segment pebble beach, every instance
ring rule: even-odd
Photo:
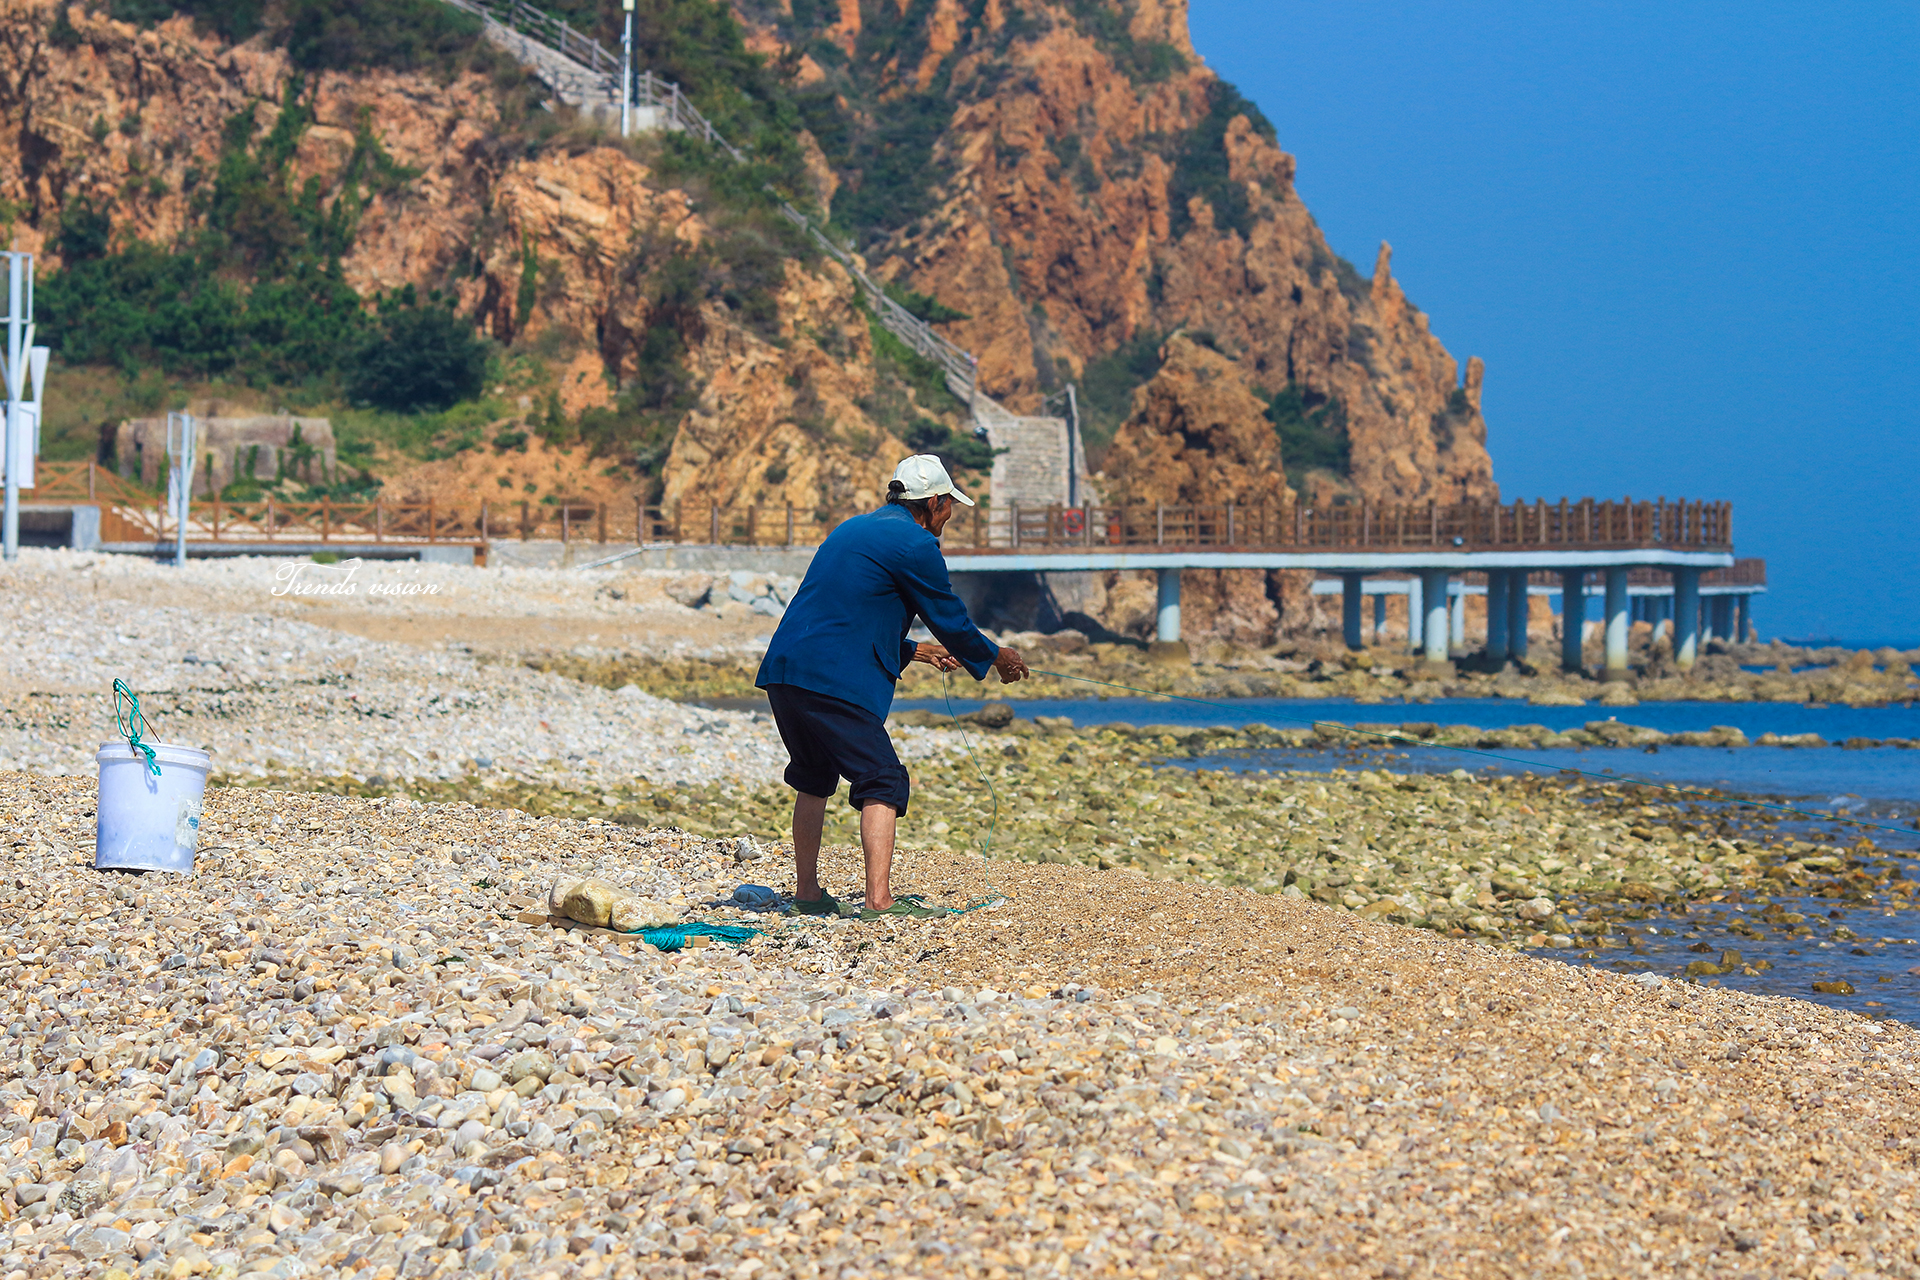
[[[382,633],[370,603],[348,617],[271,596],[271,565],[158,566],[31,551],[0,575],[8,720],[0,729],[0,801],[11,909],[0,924],[0,1280],[63,1276],[956,1276],[1920,1275],[1914,1238],[1916,1041],[1907,1027],[1791,999],[1574,966],[1503,949],[1548,926],[1585,946],[1608,933],[1585,903],[1718,894],[1767,877],[1856,895],[1912,889],[1884,859],[1629,798],[1509,779],[1275,776],[1139,793],[1155,759],[1206,746],[1045,727],[974,733],[972,746],[1017,804],[1005,859],[970,853],[981,802],[954,730],[898,727],[927,801],[895,867],[895,888],[975,911],[934,921],[822,921],[717,907],[743,882],[792,887],[775,817],[783,750],[763,715],[697,708],[524,665],[501,637],[541,577],[399,565],[381,572],[450,588]],[[92,749],[111,737],[111,679],[139,688],[160,735],[217,753],[193,876],[94,872]],[[720,634],[660,590],[556,601],[583,644],[679,662],[741,661],[770,622],[742,617]],[[739,946],[697,938],[675,952],[548,914],[553,884],[591,874],[707,921],[761,930]],[[843,895],[858,882],[858,851],[839,844],[825,854],[826,883]],[[1263,853],[1260,814],[1285,814],[1284,864]]]

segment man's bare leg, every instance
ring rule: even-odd
[[[792,828],[796,873],[796,899],[805,902],[819,901],[823,895],[818,879],[818,859],[826,810],[831,797],[818,797],[796,792]]]
[[[883,910],[892,905],[894,900],[890,890],[890,868],[895,845],[897,810],[892,806],[878,801],[870,801],[862,807],[860,824],[865,866],[865,908]]]

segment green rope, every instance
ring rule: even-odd
[[[981,846],[983,869],[990,866],[990,847],[997,829],[998,799],[997,792],[973,749],[970,738],[953,706],[949,672],[942,671],[942,675],[947,707],[951,719],[963,738],[963,743],[979,777],[988,790],[992,805],[988,827]],[[990,871],[986,871],[987,896],[951,912],[957,915],[1004,904],[1008,900],[993,889]]]
[[[122,680],[116,678],[113,683],[117,727],[132,751],[144,754],[148,767],[154,776],[161,776],[161,770],[152,747],[141,740],[143,735],[152,732],[140,707],[138,698]]]
[[[642,941],[663,952],[673,952],[682,949],[690,937],[707,936],[737,946],[749,941],[761,933],[759,929],[742,925],[711,924],[703,922],[687,922],[634,931]]]
[[[1559,768],[1561,772],[1611,783],[1630,783],[1676,794],[1723,802],[1732,802],[1825,822],[1834,822],[1911,836],[1914,830],[1857,819],[1840,817],[1752,799],[1745,796],[1668,784],[1627,774],[1606,774],[1571,768]],[[1541,763],[1485,750],[1435,742],[1328,721],[1319,721],[1273,714],[1271,719],[1358,734],[1397,744],[1462,753],[1536,769],[1556,768]],[[1206,699],[1142,689],[1088,677],[1032,669],[1032,674],[1120,689],[1128,692],[1209,706],[1225,705],[1218,699]]]

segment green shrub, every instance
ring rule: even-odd
[[[1153,378],[1160,368],[1161,335],[1144,331],[1114,351],[1085,365],[1076,391],[1082,417],[1082,439],[1089,456],[1089,464],[1095,468],[1118,429],[1132,412],[1132,396],[1135,389]]]
[[[1302,493],[1308,472],[1320,469],[1343,477],[1350,473],[1350,444],[1345,407],[1341,402],[1291,384],[1270,398],[1267,414],[1280,441],[1283,464],[1291,487]]]
[[[222,147],[211,181],[197,184],[191,206],[198,224],[171,247],[133,239],[115,246],[109,216],[84,201],[71,203],[62,214],[56,242],[63,266],[44,275],[38,291],[42,322],[65,363],[115,363],[130,374],[143,366],[200,377],[234,376],[257,385],[336,384],[350,370],[352,388],[363,401],[408,411],[445,405],[478,392],[486,352],[468,327],[435,303],[422,307],[410,295],[388,299],[376,319],[345,280],[339,261],[352,247],[361,212],[373,192],[398,190],[412,175],[389,158],[363,117],[353,152],[328,201],[316,179],[295,186],[288,167],[313,114],[297,76],[287,87],[274,126],[257,139],[254,107],[237,112],[224,125]]]
[[[48,39],[55,47],[69,51],[77,48],[82,40],[78,29],[72,24],[69,4],[63,2],[57,10],[53,21],[48,28]]]
[[[148,28],[181,12],[194,18],[198,26],[231,42],[243,41],[264,30],[272,43],[286,48],[293,64],[304,71],[352,71],[378,67],[405,71],[430,70],[446,73],[473,62],[476,54],[488,60],[481,19],[438,0],[279,0],[269,5],[260,0],[108,0],[108,13],[115,19]]]
[[[433,297],[422,305],[411,285],[382,300],[378,320],[369,329],[356,354],[347,382],[355,400],[389,411],[408,413],[439,411],[480,394],[486,369],[487,350],[470,325]]]
[[[937,186],[934,147],[951,122],[954,106],[941,96],[925,92],[893,100],[863,128],[857,142],[859,166],[848,170],[833,202],[833,221],[854,231],[865,242],[876,240],[893,230],[909,225],[933,209]]]
[[[949,307],[929,295],[916,292],[895,283],[887,283],[883,287],[888,297],[899,304],[912,315],[926,323],[933,324],[971,319],[971,315]]]
[[[994,450],[987,442],[968,433],[955,432],[950,427],[930,419],[921,418],[905,431],[905,441],[916,453],[935,454],[950,471],[958,469],[985,470],[991,469],[995,455],[1005,450]]]
[[[1192,224],[1187,202],[1196,195],[1206,200],[1213,210],[1215,227],[1237,230],[1243,237],[1250,235],[1251,211],[1244,184],[1232,180],[1224,142],[1226,130],[1236,116],[1245,115],[1256,133],[1272,142],[1276,132],[1258,108],[1224,80],[1214,80],[1209,86],[1209,113],[1180,142],[1167,158],[1175,169],[1168,191],[1170,226],[1177,238]]]
[[[1129,30],[1133,4],[1115,5],[1109,0],[1071,0],[1069,7],[1076,23],[1134,84],[1158,83],[1185,69],[1187,64],[1185,57],[1173,46],[1164,42],[1134,40]]]
[[[270,37],[287,48],[290,59],[301,69],[344,71],[380,67],[402,70],[452,70],[469,57],[483,39],[483,22],[476,16],[456,9],[440,0],[284,0],[270,27]],[[230,8],[236,0],[217,0]]]

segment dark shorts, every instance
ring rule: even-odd
[[[843,776],[850,785],[850,804],[857,809],[872,801],[887,803],[904,816],[908,808],[909,778],[880,719],[852,703],[795,685],[769,684],[765,688],[781,738],[789,751],[791,761],[783,776],[786,783],[801,794],[831,798]]]

